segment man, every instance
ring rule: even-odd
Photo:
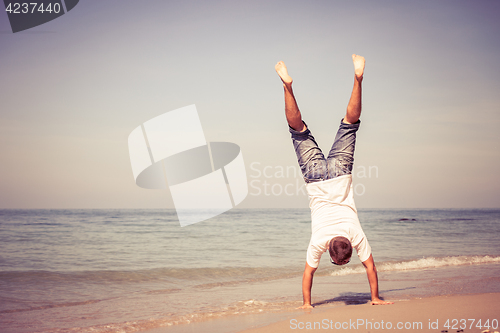
[[[312,234],[307,253],[307,259],[302,281],[303,301],[301,308],[312,308],[311,301],[311,292],[314,274],[318,266],[321,255],[328,250],[333,264],[342,265],[349,263],[353,246],[366,270],[371,292],[371,305],[392,304],[379,298],[377,273],[370,246],[358,220],[357,213],[353,198],[352,181],[352,170],[356,133],[360,125],[361,101],[361,87],[365,64],[365,59],[361,56],[352,54],[355,72],[354,86],[345,116],[342,120],[333,145],[326,160],[318,146],[307,125],[303,120],[292,90],[292,79],[288,74],[285,64],[281,61],[276,64],[275,68],[283,83],[285,98],[285,112],[298,160],[306,185],[310,200],[312,227]]]

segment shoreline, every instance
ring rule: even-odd
[[[500,293],[483,293],[479,294],[458,294],[416,298],[408,300],[400,300],[391,305],[373,306],[369,304],[348,304],[332,306],[318,306],[311,310],[299,310],[280,313],[265,313],[227,317],[141,331],[145,333],[192,333],[196,332],[213,333],[227,333],[231,332],[252,333],[279,333],[303,331],[312,332],[338,331],[343,332],[371,332],[375,331],[434,332],[450,333],[481,332],[489,329],[492,333],[500,330]]]

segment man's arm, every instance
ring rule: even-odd
[[[312,308],[311,301],[311,292],[313,281],[313,277],[315,272],[317,268],[314,268],[310,266],[306,263],[305,268],[303,275],[302,285],[303,299],[303,304],[300,308],[306,309],[308,308]]]
[[[369,283],[371,292],[372,305],[378,305],[393,304],[393,302],[388,302],[384,301],[379,298],[378,285],[378,279],[377,272],[372,255],[370,253],[370,257],[366,261],[362,262],[366,270]]]

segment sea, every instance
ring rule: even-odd
[[[138,332],[162,328],[172,332],[197,332],[200,324],[224,318],[230,325],[214,328],[214,332],[236,332],[252,326],[248,316],[266,318],[293,311],[302,304],[301,281],[310,234],[310,211],[306,209],[234,209],[209,220],[181,228],[174,210],[105,209],[101,210],[0,210],[0,331],[4,333],[45,332]],[[441,295],[500,292],[500,209],[359,209],[359,218],[370,243],[378,271],[381,297],[387,300],[398,301]],[[312,301],[318,308],[367,303],[370,299],[370,290],[363,267],[356,256],[345,266],[333,266],[325,253],[315,276]]]

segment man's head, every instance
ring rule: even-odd
[[[352,253],[352,246],[350,242],[347,238],[340,236],[332,238],[329,244],[329,252],[331,259],[332,263],[338,265],[342,265],[347,264],[350,260]]]

